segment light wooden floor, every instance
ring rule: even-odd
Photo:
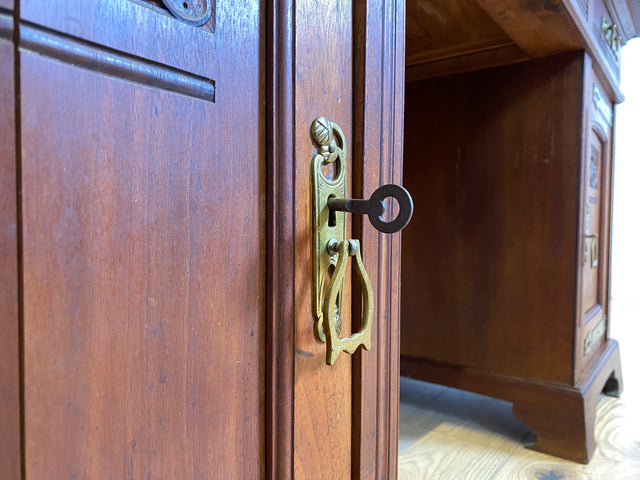
[[[612,304],[612,337],[620,341],[624,390],[621,398],[601,396],[597,407],[596,428],[597,450],[589,465],[578,464],[529,450],[524,445],[532,439],[530,430],[512,414],[510,403],[454,389],[403,378],[401,384],[399,464],[399,480],[640,480],[640,350],[640,301],[615,300]]]

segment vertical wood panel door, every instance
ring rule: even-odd
[[[344,129],[348,152],[348,197],[367,198],[383,183],[400,183],[404,60],[404,2],[184,0],[23,0],[14,8],[0,0],[0,104],[2,119],[0,222],[7,240],[0,251],[10,268],[2,271],[2,361],[2,386],[0,426],[9,434],[1,439],[0,476],[3,480],[94,479],[387,479],[396,477],[398,394],[399,234],[383,235],[357,216],[347,218],[349,237],[359,239],[374,295],[371,350],[341,355],[333,366],[326,365],[326,345],[315,338],[312,293],[311,160],[316,151],[308,129],[315,117],[324,116]],[[343,334],[359,328],[362,306],[358,283],[347,276],[344,285]]]
[[[12,42],[13,22],[10,9],[13,3],[9,0],[0,0],[0,478],[12,480],[19,478],[20,470],[19,374],[18,313],[19,309],[18,288],[18,268],[17,247],[18,229],[16,209],[16,187],[15,127],[14,50]]]
[[[269,113],[272,196],[269,210],[272,242],[269,285],[275,290],[270,307],[268,393],[272,407],[268,414],[270,476],[276,479],[396,479],[399,375],[398,326],[400,234],[381,234],[359,215],[346,214],[347,237],[360,240],[364,266],[372,283],[374,297],[371,350],[357,350],[352,356],[342,352],[332,366],[326,365],[326,346],[314,336],[314,310],[312,300],[311,166],[316,147],[311,139],[310,127],[314,119],[321,116],[339,125],[344,132],[348,154],[347,198],[367,198],[379,187],[388,183],[401,183],[401,153],[404,76],[404,2],[384,1],[301,0],[277,2],[273,8],[270,65],[274,73],[268,89],[272,107]],[[347,276],[344,284],[342,337],[360,329],[362,304],[358,281]]]
[[[20,82],[24,304],[24,460],[27,479],[240,479],[259,478],[264,472],[264,400],[265,206],[263,79],[261,75],[261,9],[258,1],[217,1],[210,19],[198,27],[172,15],[161,2],[72,0],[46,2],[23,0],[20,9]],[[206,1],[184,0],[184,8],[202,6]]]

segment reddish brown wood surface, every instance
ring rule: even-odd
[[[535,442],[528,448],[586,464],[595,452],[594,425],[597,399],[603,390],[608,394],[618,396],[622,390],[619,346],[614,340],[608,342],[586,370],[586,375],[574,386],[539,381],[523,378],[508,377],[469,367],[454,366],[428,360],[402,356],[401,375],[425,380],[502,399],[513,403],[513,413],[531,428],[536,435]]]
[[[295,25],[289,20],[293,13],[293,1],[268,3],[267,22],[267,145],[267,217],[268,239],[266,378],[266,428],[267,478],[287,480],[292,479],[294,474],[293,451],[294,409],[293,396],[295,377],[294,365],[295,349],[294,337],[295,331],[295,285],[293,281],[297,261],[295,253],[295,218],[293,204],[294,159],[295,137],[293,115],[294,98],[293,93],[295,67],[293,53]]]
[[[350,151],[352,144],[352,58],[351,54],[352,24],[352,2],[341,3],[304,1],[295,3],[295,95],[294,99],[295,151],[294,184],[293,188],[295,215],[295,341],[294,431],[294,478],[311,480],[316,478],[341,479],[351,477],[352,435],[351,377],[352,372],[350,355],[342,354],[333,366],[325,365],[326,345],[318,341],[313,333],[314,317],[311,298],[311,197],[310,162],[315,150],[308,131],[315,117],[323,116],[339,125],[344,131]],[[342,308],[343,332],[351,331],[350,309]],[[351,282],[345,282],[343,305],[350,305]]]
[[[405,185],[415,194],[415,216],[403,235],[402,354],[470,366],[499,374],[567,383],[573,383],[573,337],[575,330],[575,313],[579,188],[581,177],[582,74],[583,55],[575,54],[408,85],[405,127]]]
[[[406,65],[410,66],[441,59],[455,57],[464,54],[475,53],[512,45],[515,43],[491,18],[478,4],[477,0],[438,0],[434,1],[416,0],[407,0],[407,34]]]
[[[530,58],[542,57],[579,49],[581,45],[580,35],[570,16],[562,4],[546,4],[538,2],[523,3],[516,0],[474,0],[478,5]],[[571,0],[564,3],[576,3]]]
[[[20,476],[20,440],[19,373],[18,265],[17,244],[18,222],[16,208],[16,179],[14,95],[14,48],[10,40],[0,37],[0,126],[0,312],[0,477],[9,480],[17,480]]]
[[[582,206],[579,217],[579,222],[582,227],[583,255],[578,264],[578,290],[581,294],[576,297],[576,321],[575,382],[587,374],[585,367],[600,355],[608,337],[610,317],[610,259],[613,161],[613,132],[614,128],[613,105],[593,70],[589,67],[591,63],[589,56],[586,63],[584,98],[585,109],[583,120],[583,127],[586,133],[583,139],[583,149]],[[591,267],[591,238],[588,243],[584,234],[598,232],[597,244],[597,266]],[[605,332],[597,338],[593,335],[588,352],[585,349],[585,342],[590,333],[604,320]],[[598,168],[595,174],[597,181],[596,188],[591,187],[591,176],[593,172],[591,160],[593,154],[599,161]],[[589,211],[589,224],[587,233],[587,211]]]
[[[457,73],[487,67],[502,65],[584,49],[594,59],[594,70],[603,80],[603,87],[608,95],[618,103],[624,99],[619,87],[620,62],[606,41],[601,22],[603,18],[617,25],[622,44],[637,35],[640,10],[631,6],[631,2],[613,2],[602,0],[568,0],[561,2],[524,2],[517,0],[408,0],[407,5],[407,55],[408,77],[415,79]]]
[[[263,94],[260,6],[228,3],[218,5],[216,33],[202,32],[129,2],[101,6],[96,2],[75,2],[78,9],[95,9],[79,23],[62,21],[70,2],[59,2],[60,17],[48,13],[47,21],[73,34],[115,38],[108,46],[117,47],[127,29],[136,28],[136,51],[122,50],[125,61],[147,49],[157,50],[151,60],[172,59],[166,64],[182,69],[181,78],[198,83],[194,73],[213,79],[220,90],[214,103],[106,76],[25,51],[21,57],[24,262],[25,412],[26,478],[102,478],[106,475],[138,478],[258,478],[264,475],[265,202]],[[101,50],[94,47],[97,69],[103,68]],[[162,70],[163,64],[149,63],[149,75]],[[33,3],[24,12],[34,14]],[[147,27],[156,34],[144,36]],[[153,23],[139,24],[140,17]]]
[[[374,314],[372,351],[357,353],[354,357],[354,419],[355,467],[352,478],[365,479],[396,478],[397,472],[399,350],[399,273],[400,234],[387,235],[377,232],[366,219],[354,217],[354,236],[362,239],[364,261],[375,293],[376,305]],[[402,148],[404,73],[403,57],[404,17],[403,5],[388,1],[365,6],[363,2],[358,4],[354,20],[356,27],[354,103],[353,190],[355,198],[368,198],[377,187],[389,183],[402,184]],[[354,297],[354,312],[360,312],[360,297],[357,293]]]
[[[583,246],[582,271],[582,315],[586,315],[595,308],[601,306],[602,293],[599,288],[600,266],[597,258],[600,252],[600,239],[603,235],[601,221],[601,215],[603,199],[601,193],[603,181],[602,170],[608,165],[607,144],[607,139],[602,137],[602,133],[593,128],[589,132],[587,152],[584,165],[584,185],[585,193],[583,201],[585,219],[583,225],[585,238]],[[598,236],[595,238],[587,237],[594,234]]]
[[[402,99],[402,10],[391,1],[372,8],[364,4],[332,6],[328,2],[296,4],[279,3],[269,13],[270,54],[274,65],[269,89],[270,147],[273,163],[269,162],[269,181],[274,190],[269,205],[270,224],[269,314],[270,318],[268,384],[269,410],[267,444],[270,474],[275,478],[396,478],[398,369],[397,360],[397,318],[398,246],[397,236],[386,243],[367,225],[363,235],[360,220],[354,219],[353,237],[363,239],[363,256],[376,293],[373,350],[350,357],[344,353],[332,368],[324,364],[326,346],[314,339],[310,292],[310,161],[315,148],[309,137],[309,126],[315,117],[323,114],[346,130],[351,168],[349,174],[350,194],[361,197],[386,182],[400,183],[400,151]],[[353,282],[344,282],[347,296],[353,288],[355,323],[359,319],[358,292]],[[287,21],[293,15],[301,21],[292,24]],[[344,318],[350,318],[345,297]],[[294,363],[289,363],[290,355],[295,355]],[[291,45],[296,40],[295,56]]]

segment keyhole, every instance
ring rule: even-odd
[[[337,211],[329,209],[328,226],[330,227],[335,227],[336,225],[336,212]],[[334,196],[333,194],[328,197],[328,199],[333,198],[335,198],[335,194]]]
[[[183,2],[183,7],[184,9],[188,9],[189,6],[187,2]]]

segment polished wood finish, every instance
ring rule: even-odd
[[[293,206],[294,159],[293,87],[294,83],[293,38],[295,26],[291,21],[294,5],[291,1],[269,2],[267,15],[268,61],[266,66],[267,80],[267,248],[268,267],[267,272],[266,373],[266,469],[267,479],[293,479],[293,457],[295,448],[293,443],[294,413],[293,393],[295,381],[294,361],[295,353],[295,327],[294,316],[296,295],[294,278],[297,261],[295,253],[295,218]]]
[[[500,374],[568,383],[572,382],[572,323],[556,319],[573,319],[575,290],[577,219],[581,165],[582,83],[583,54],[573,54],[530,63],[408,84],[405,129],[405,185],[414,193],[415,211],[412,223],[405,229],[403,253],[402,353],[410,356],[427,355],[433,359],[474,366]],[[563,108],[548,100],[562,98]]]
[[[314,149],[307,130],[313,117],[325,114],[347,131],[352,162],[351,190],[360,195],[401,179],[404,9],[395,2],[336,6],[331,2],[226,3],[217,5],[215,19],[202,28],[193,28],[167,16],[156,2],[57,2],[43,10],[41,2],[25,0],[21,5],[20,68],[17,72],[23,97],[20,114],[24,226],[24,359],[25,477],[118,475],[199,478],[394,478],[397,464],[399,236],[384,237],[354,218],[354,231],[367,247],[364,254],[377,299],[373,351],[341,357],[333,368],[324,364],[324,345],[314,339],[310,297],[309,163]],[[349,329],[350,309],[359,321],[359,295],[345,283],[344,329]],[[8,406],[19,420],[19,405]]]
[[[637,447],[637,435],[640,425],[640,412],[638,408],[640,385],[640,373],[636,370],[626,368],[625,373],[625,390],[620,398],[601,396],[597,399],[594,430],[597,446],[593,458],[585,465],[534,451],[526,447],[535,437],[534,433],[513,414],[511,403],[497,399],[435,384],[421,382],[405,378],[401,379],[400,440],[399,479],[404,480],[420,480],[434,478],[472,478],[478,480],[513,480],[525,478],[606,479],[629,479],[637,477],[640,465],[640,451]],[[623,365],[638,365],[640,361],[638,349],[634,348],[639,332],[637,321],[640,311],[640,296],[636,295],[635,299],[613,299],[614,331],[620,342]]]
[[[14,49],[10,39],[11,17],[0,12],[0,97],[0,290],[0,477],[7,480],[16,480],[21,478],[20,424],[19,335],[19,307],[18,252],[17,245],[19,229],[17,212],[16,167],[15,147],[16,143],[15,120]],[[2,6],[9,6],[7,2],[2,2]]]
[[[597,358],[598,364],[589,370],[590,375],[573,386],[532,381],[520,378],[499,375],[475,368],[441,364],[422,358],[402,357],[401,372],[403,376],[421,379],[427,378],[433,382],[498,398],[513,403],[513,413],[533,430],[536,439],[528,447],[541,452],[559,456],[586,464],[593,456],[596,446],[594,431],[597,398],[603,390],[608,394],[618,396],[622,388],[619,350],[617,342],[609,341],[606,350]]]
[[[582,257],[578,261],[578,282],[577,287],[579,294],[576,299],[576,323],[575,374],[574,381],[578,381],[588,374],[588,366],[604,347],[609,336],[610,282],[611,214],[612,210],[614,130],[613,103],[603,95],[603,87],[591,68],[590,58],[586,57],[584,103],[590,107],[584,110],[583,128],[586,133],[583,142],[583,164],[581,184],[581,209],[578,215],[582,242]],[[595,329],[600,327],[603,322],[605,326],[605,332],[598,337],[594,336],[587,347],[586,341]],[[592,264],[593,245],[596,241],[597,265]],[[588,239],[587,234],[598,233],[597,239]]]
[[[511,64],[520,62],[525,60],[522,50],[516,45],[507,45],[479,52],[474,52],[449,58],[442,59],[420,64],[407,68],[406,73],[406,80],[409,82],[477,70]]]
[[[342,354],[331,368],[325,363],[326,345],[316,340],[313,329],[314,317],[312,308],[311,287],[312,270],[311,259],[311,197],[310,162],[315,149],[310,140],[309,127],[316,117],[323,116],[341,126],[349,143],[352,138],[352,82],[351,41],[352,35],[351,2],[341,2],[330,7],[329,2],[295,1],[294,15],[297,20],[294,35],[295,46],[294,125],[295,158],[293,187],[295,226],[295,329],[294,333],[295,357],[293,366],[296,380],[293,391],[294,417],[293,437],[294,451],[293,479],[313,479],[324,476],[337,479],[351,477],[352,433],[352,417],[351,392],[352,362],[350,356]],[[351,327],[350,310],[346,309],[342,311],[343,331],[348,333]],[[345,282],[343,303],[348,305],[350,301],[350,282]],[[332,42],[321,42],[325,35],[332,37]],[[351,169],[352,155],[349,155],[347,168]],[[299,68],[312,63],[315,68]]]
[[[313,119],[322,114],[342,127],[347,137],[350,163],[349,193],[357,197],[369,194],[382,183],[400,182],[401,168],[403,65],[403,7],[390,1],[376,4],[336,5],[326,2],[273,5],[269,33],[274,73],[268,89],[271,101],[269,147],[274,163],[269,165],[270,188],[274,190],[269,202],[270,255],[269,338],[267,393],[272,408],[268,411],[267,448],[271,478],[395,478],[397,461],[398,333],[399,238],[382,236],[356,218],[346,220],[353,225],[351,236],[362,239],[364,263],[373,285],[376,300],[372,348],[370,352],[359,352],[353,357],[342,354],[332,368],[325,364],[325,345],[314,338],[311,304],[310,163],[315,149],[308,132]],[[359,322],[359,295],[355,290],[352,294],[354,323]],[[318,43],[329,31],[332,42]],[[348,281],[345,288],[348,296],[355,282]],[[292,15],[300,20],[291,25],[286,22]],[[347,296],[343,305],[351,305]]]
[[[108,474],[125,478],[258,478],[264,476],[264,443],[265,233],[264,82],[262,64],[260,4],[218,3],[215,33],[203,32],[132,2],[63,2],[43,8],[41,3],[24,2],[23,18],[60,31],[60,53],[44,56],[29,42],[20,57],[23,215],[25,476],[31,478],[101,478]],[[195,98],[184,91],[140,85],[137,76],[123,73],[124,80],[64,63],[65,46],[79,43],[98,58],[106,47],[123,57],[134,57],[152,74],[165,67],[214,80],[224,93],[218,93],[214,102]],[[46,29],[35,41],[46,43]],[[39,33],[40,24],[28,25]]]
[[[522,2],[518,0],[476,0],[478,4],[487,14],[525,53],[530,58],[542,57],[580,49],[581,45],[581,37],[572,20],[561,3],[557,2]]]
[[[576,52],[509,66],[407,84],[405,135],[405,184],[414,194],[417,214],[404,235],[402,327],[402,373],[514,401],[514,410],[539,434],[535,449],[580,461],[587,462],[594,450],[592,418],[595,398],[609,380],[621,380],[617,344],[605,334],[585,350],[585,338],[608,314],[612,118],[605,122],[600,111],[612,111],[612,103],[603,92],[599,108],[594,100],[594,84],[602,92],[587,54]],[[599,168],[598,197],[590,187],[592,139],[598,139]],[[599,233],[597,267],[585,262],[586,233]],[[589,227],[585,226],[587,204],[591,207]],[[460,375],[470,380],[458,384]]]
[[[375,301],[371,352],[357,352],[354,358],[353,405],[354,424],[360,427],[354,431],[355,450],[353,479],[396,479],[398,446],[400,270],[401,234],[383,234],[374,229],[366,219],[356,215],[353,231],[356,238],[362,238],[363,260],[372,283]],[[354,55],[355,90],[354,95],[353,194],[355,198],[367,198],[381,185],[391,183],[402,184],[402,155],[404,88],[404,23],[405,15],[403,2],[386,0],[382,2],[358,2],[356,15]],[[360,312],[360,297],[357,293],[354,297],[354,311]]]
[[[489,16],[480,6],[476,0],[439,0],[435,1],[419,0],[409,0],[407,4],[408,13],[406,38],[407,43],[405,64],[411,66],[466,54],[487,51],[514,45],[515,43]]]
[[[622,46],[640,32],[640,9],[633,2],[605,0],[569,0],[561,2],[523,2],[519,0],[464,0],[427,2],[423,0],[407,0],[408,29],[407,44],[407,77],[414,80],[515,63],[584,49],[594,60],[594,70],[602,79],[606,94],[619,103],[624,98],[619,88],[619,61],[608,46],[600,23],[604,17],[617,26]]]

